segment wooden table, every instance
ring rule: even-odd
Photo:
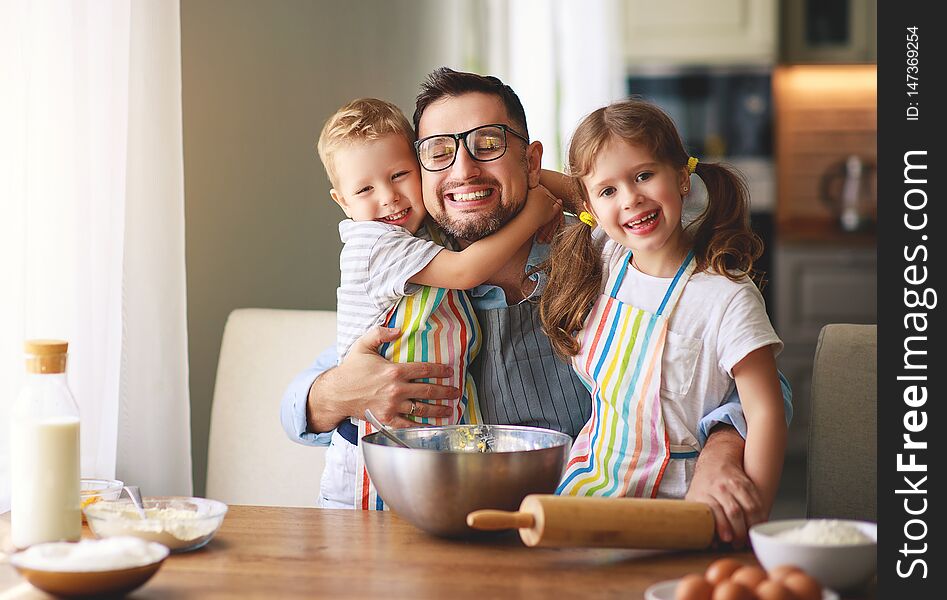
[[[303,508],[231,506],[219,532],[207,546],[197,551],[170,556],[155,577],[129,597],[139,599],[180,598],[439,598],[459,599],[593,597],[642,598],[648,585],[692,572],[701,572],[714,560],[729,555],[751,564],[756,562],[752,553],[693,552],[669,553],[630,550],[576,549],[560,550],[525,548],[514,533],[473,541],[444,540],[427,535],[391,513]],[[0,600],[49,598],[29,585],[4,561],[0,566]]]

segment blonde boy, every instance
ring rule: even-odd
[[[463,399],[441,401],[451,409],[448,417],[433,404],[410,400],[399,415],[378,415],[396,427],[421,423],[442,424],[479,421],[475,389],[465,370],[479,349],[479,327],[463,290],[482,284],[543,224],[558,216],[559,206],[543,188],[531,190],[523,210],[500,231],[456,252],[445,248],[430,237],[439,233],[427,226],[421,190],[420,169],[413,146],[414,133],[406,118],[395,105],[378,99],[357,99],[342,107],[324,125],[317,148],[333,187],[329,194],[348,216],[338,227],[344,245],[340,257],[341,282],[337,293],[338,353],[340,362],[349,352],[354,341],[376,324],[400,328],[402,338],[380,348],[380,353],[395,361],[424,361],[450,363],[455,376],[444,383],[464,390]],[[324,507],[385,508],[367,478],[356,443],[368,429],[361,420],[355,426],[343,423],[333,436],[322,481],[321,502]],[[505,140],[485,140],[488,144],[509,143]],[[523,143],[513,137],[511,143]]]

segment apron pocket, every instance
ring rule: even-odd
[[[701,340],[681,335],[668,330],[662,361],[661,391],[666,392],[669,397],[678,398],[685,396],[688,392],[692,383],[701,346]]]

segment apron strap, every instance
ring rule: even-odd
[[[696,268],[696,259],[693,250],[690,250],[669,285],[664,297],[655,314],[660,316],[668,310],[668,317],[676,305],[685,285]],[[632,259],[632,251],[629,250],[615,279],[610,295],[614,299],[623,282],[629,265]]]
[[[669,318],[674,309],[681,294],[686,284],[696,267],[696,258],[692,249],[688,253],[669,286],[663,299],[655,315],[662,315],[667,309]]]
[[[614,299],[622,284],[632,257],[632,252],[629,250],[615,279],[610,296]]]

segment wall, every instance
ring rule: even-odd
[[[452,63],[453,41],[439,37],[448,16],[451,3],[423,0],[366,0],[355,2],[296,0],[184,0],[181,7],[189,358],[195,494],[204,494],[209,418],[220,342],[227,315],[236,307],[334,309],[338,274],[338,222],[343,215],[328,197],[329,184],[313,147],[323,123],[342,103],[360,95],[390,99],[411,115],[418,84],[433,67]],[[273,404],[273,423],[278,426],[278,398],[259,399]]]

